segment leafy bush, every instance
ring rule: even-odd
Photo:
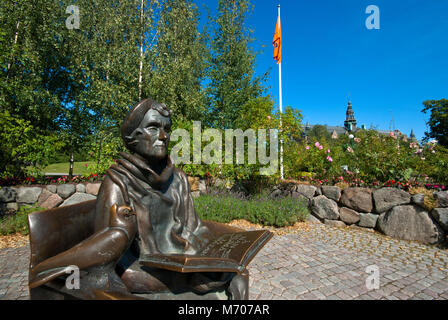
[[[247,200],[240,199],[236,197],[228,195],[224,196],[208,195],[202,195],[194,200],[196,211],[201,219],[226,223],[236,219],[245,219],[252,223],[268,226],[282,227],[292,225],[298,221],[304,221],[309,214],[307,206],[305,203],[292,198],[271,199],[267,199],[264,195],[260,195]]]
[[[301,178],[303,172],[308,172],[312,179],[325,182],[345,181],[351,184],[370,186],[379,186],[390,181],[399,181],[412,184],[426,184],[431,183],[448,184],[448,150],[442,146],[432,142],[422,145],[415,141],[410,141],[394,133],[386,135],[373,130],[360,130],[355,133],[352,140],[345,134],[336,139],[317,141],[311,140],[307,143],[303,141],[291,143],[285,147],[285,167],[286,177],[296,179]]]
[[[51,155],[61,148],[63,144],[56,134],[46,134],[35,128],[27,121],[13,116],[7,111],[0,111],[0,178],[12,177],[19,178],[31,175],[36,176],[41,176],[41,169],[47,165]]]
[[[0,235],[5,235],[17,233],[20,233],[24,235],[29,235],[28,219],[28,215],[34,212],[46,210],[37,206],[33,206],[31,207],[21,207],[15,215],[10,215],[0,218]]]

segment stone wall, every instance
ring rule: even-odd
[[[40,207],[49,209],[61,206],[64,206],[90,200],[95,199],[101,184],[99,183],[82,183],[80,184],[64,184],[56,185],[34,186],[26,186],[4,187],[0,190],[0,216],[8,214],[14,214],[21,206],[32,206],[36,205]]]
[[[429,211],[425,209],[424,202],[425,195],[421,194],[412,195],[402,190],[395,188],[370,189],[366,188],[347,188],[343,190],[336,186],[328,186],[316,187],[311,185],[297,184],[285,184],[277,186],[270,194],[271,198],[288,196],[305,201],[308,205],[313,219],[329,225],[338,227],[353,226],[377,230],[393,238],[418,241],[428,244],[435,244],[445,241],[445,236],[448,231],[448,191],[434,192],[433,196],[436,200],[436,208]],[[3,187],[0,191],[0,215],[13,214],[22,206],[38,205],[40,207],[49,209],[95,199],[101,183],[87,183],[85,184],[71,184],[36,186]],[[205,181],[197,178],[189,178],[192,195],[196,197],[207,192]]]
[[[360,188],[347,188],[343,190],[336,186],[327,186],[317,187],[310,185],[302,185],[286,184],[274,188],[271,193],[271,197],[289,196],[306,201],[313,217],[326,224],[339,227],[352,226],[374,229],[394,238],[419,241],[428,244],[434,244],[444,242],[448,227],[448,191],[433,192],[436,202],[436,207],[428,212],[424,205],[425,195],[421,194],[412,195],[400,189],[387,187],[378,189]]]

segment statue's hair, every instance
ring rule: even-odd
[[[171,117],[172,111],[164,104],[156,101],[150,98],[148,98],[141,101],[132,108],[127,115],[121,127],[121,132],[122,138],[126,147],[132,151],[134,143],[136,143],[134,135],[135,131],[139,126],[145,115],[148,111],[152,109],[158,111],[162,115],[166,117]]]

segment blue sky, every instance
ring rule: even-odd
[[[302,111],[305,121],[314,124],[343,125],[349,92],[358,125],[374,126],[381,130],[398,129],[408,135],[412,128],[419,139],[424,136],[428,116],[421,112],[423,100],[448,98],[448,0],[372,0],[368,1],[358,0],[252,0],[255,8],[247,21],[248,25],[254,32],[254,49],[263,51],[257,58],[257,73],[261,74],[270,68],[269,92],[278,107],[278,67],[272,57],[273,53],[272,41],[277,17],[277,4],[281,4],[282,46],[283,105],[293,107]],[[368,30],[364,24],[368,16],[365,12],[368,5],[377,5],[380,10],[380,30]],[[199,7],[204,3],[214,12],[216,1],[195,0]]]

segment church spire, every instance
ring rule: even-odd
[[[346,114],[346,119],[344,122],[344,126],[347,131],[351,131],[355,129],[356,127],[357,122],[354,116],[354,112],[352,106],[350,98],[350,93],[348,103]]]

